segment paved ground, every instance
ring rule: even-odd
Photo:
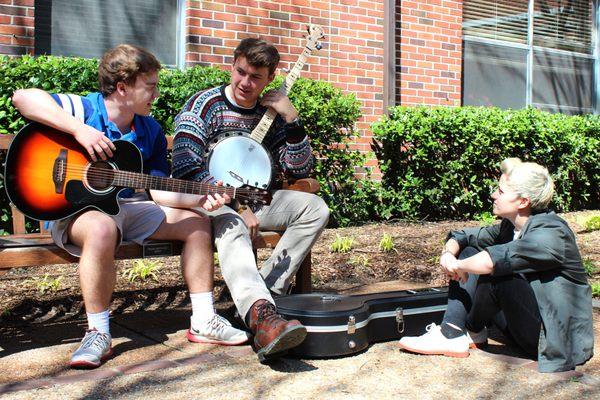
[[[188,325],[189,309],[166,310],[117,315],[112,322],[115,356],[99,369],[92,371],[72,371],[65,366],[83,331],[84,321],[39,324],[19,327],[2,327],[0,337],[0,395],[12,399],[115,398],[178,399],[182,397],[226,399],[299,398],[355,399],[389,397],[411,398],[494,399],[600,398],[600,379],[588,371],[600,371],[600,357],[596,356],[585,366],[573,372],[558,374],[539,374],[533,361],[517,358],[515,350],[494,341],[486,352],[475,350],[468,359],[420,356],[400,352],[395,342],[375,344],[367,351],[351,357],[323,360],[283,359],[270,365],[260,365],[250,346],[220,347],[188,343],[183,335]],[[596,310],[595,320],[596,332],[600,326],[600,312]],[[600,342],[596,334],[597,350]]]

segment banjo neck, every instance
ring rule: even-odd
[[[287,94],[300,75],[302,69],[306,63],[308,57],[317,46],[315,41],[309,40],[303,51],[299,57],[291,71],[287,74],[286,78],[282,86],[285,94],[286,92]],[[274,109],[270,107],[261,119],[250,135],[250,137],[260,143],[261,143],[267,134],[273,122],[277,115],[277,113]]]

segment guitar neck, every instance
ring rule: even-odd
[[[157,190],[181,193],[201,195],[216,194],[226,194],[233,198],[236,196],[236,192],[244,189],[237,189],[232,187],[218,186],[211,184],[172,178],[148,175],[139,173],[119,170],[114,171],[113,185],[121,187],[127,187],[137,189]]]
[[[277,115],[277,113],[273,108],[269,108],[263,116],[258,124],[251,133],[250,137],[260,143],[261,143],[267,134],[273,122]],[[312,51],[307,45],[304,49],[291,71],[287,75],[283,85],[286,94],[288,93],[300,75],[300,73]]]

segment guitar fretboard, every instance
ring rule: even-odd
[[[143,189],[158,190],[203,195],[219,193],[231,196],[235,195],[235,188],[229,187],[219,186],[187,180],[148,175],[126,171],[114,171],[114,176],[113,183],[115,186],[128,187],[138,189]]]
[[[285,93],[288,93],[300,75],[302,69],[306,63],[308,57],[313,51],[309,44],[304,49],[291,71],[287,75],[284,83]],[[273,122],[277,115],[277,113],[273,108],[269,108],[263,116],[258,124],[249,136],[261,144],[267,134]]]

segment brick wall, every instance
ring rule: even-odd
[[[277,46],[282,56],[281,68],[291,68],[305,45],[304,35],[307,24],[318,24],[326,31],[322,49],[309,58],[304,76],[330,82],[347,93],[354,93],[361,102],[363,116],[357,125],[359,135],[352,147],[366,152],[370,150],[371,135],[369,127],[383,113],[383,0],[341,0],[321,1],[299,0],[258,1],[244,0],[217,0],[213,1],[187,1],[187,64],[220,65],[227,69],[232,61],[231,54],[241,38],[259,36],[272,42]],[[372,159],[369,165],[377,165]]]
[[[33,38],[34,22],[34,0],[0,0],[0,54],[16,55],[33,54],[33,50],[34,42]]]
[[[404,105],[415,105],[419,104],[459,106],[461,102],[462,12],[462,0],[396,0],[396,75],[397,79],[396,90],[396,103]]]
[[[274,43],[282,54],[281,67],[291,67],[304,47],[305,26],[311,23],[322,26],[326,34],[322,49],[309,58],[304,76],[330,82],[347,93],[354,93],[361,104],[362,117],[357,124],[357,137],[352,147],[364,152],[370,151],[371,134],[370,125],[383,115],[384,34],[384,12],[385,0],[278,0],[274,1],[240,0],[187,0],[185,21],[186,65],[202,64],[230,68],[233,49],[243,37],[260,36]],[[425,104],[459,106],[461,98],[461,42],[462,0],[391,0],[396,7],[395,26],[396,56],[396,104],[409,105]],[[0,0],[0,54],[33,54],[34,0]],[[376,166],[376,160],[369,160],[367,166]]]

